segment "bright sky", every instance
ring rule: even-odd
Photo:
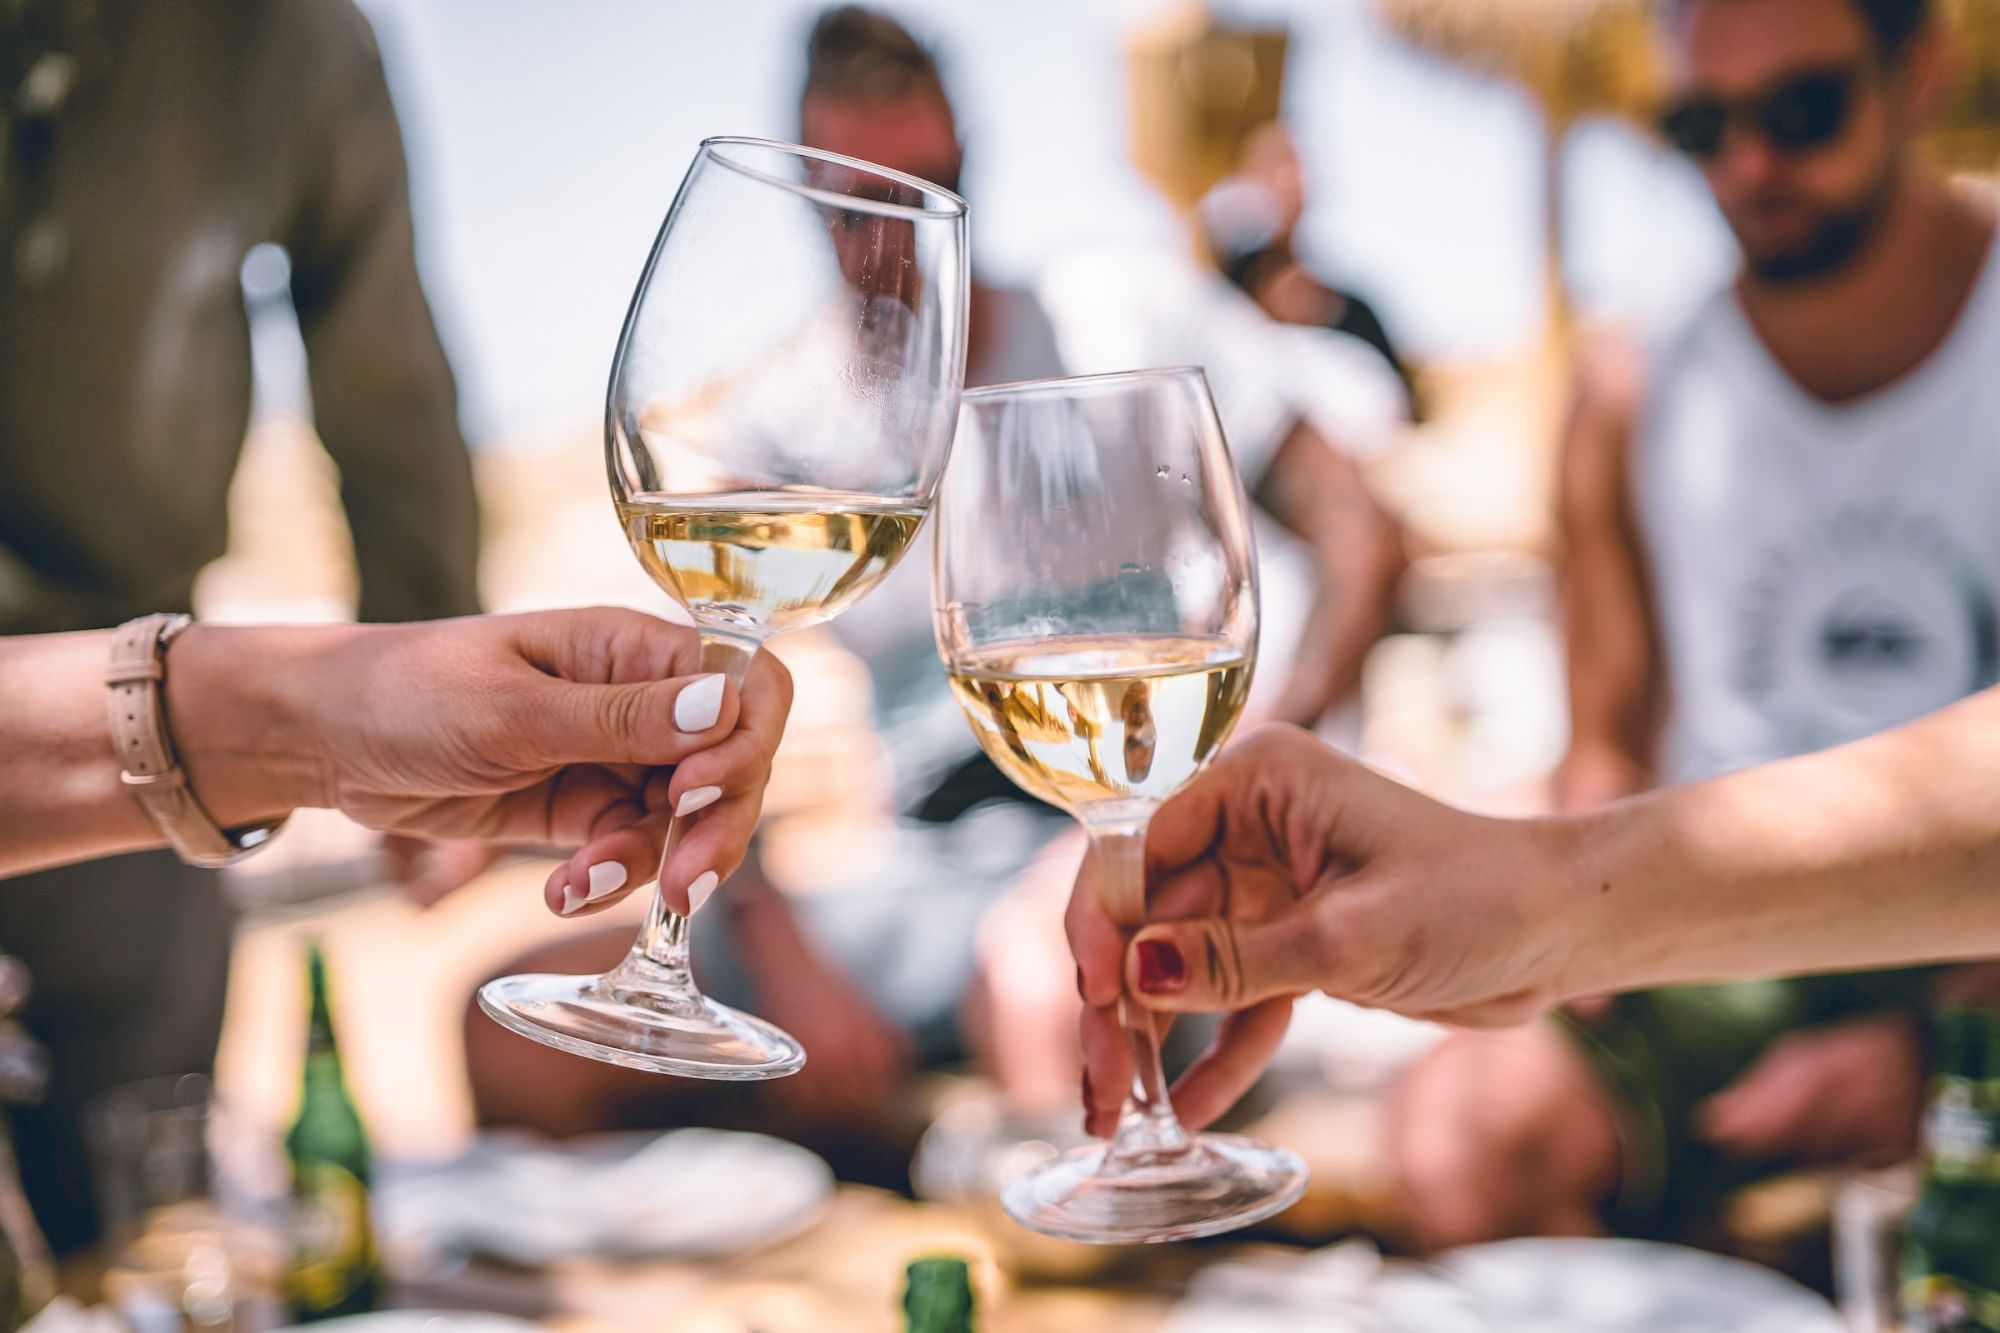
[[[361,0],[378,29],[410,145],[424,275],[461,380],[474,439],[515,442],[592,429],[623,310],[661,217],[701,137],[726,131],[790,138],[804,35],[820,5],[802,0],[571,0]],[[1501,352],[1532,336],[1540,318],[1541,133],[1531,105],[1509,87],[1473,78],[1398,44],[1377,27],[1364,0],[1234,0],[1217,11],[1292,28],[1287,107],[1312,172],[1314,203],[1304,242],[1323,268],[1367,294],[1417,355],[1475,356]],[[934,0],[886,5],[942,53],[971,149],[966,183],[980,267],[1001,279],[1028,280],[1045,257],[1079,241],[1170,236],[1171,218],[1126,160],[1125,34],[1177,0]],[[1569,223],[1574,286],[1594,307],[1629,312],[1669,303],[1713,279],[1728,254],[1713,214],[1690,172],[1628,132],[1608,127],[1582,133],[1570,147]]]

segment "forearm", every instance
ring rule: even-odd
[[[1407,560],[1401,528],[1372,495],[1358,466],[1301,427],[1285,445],[1260,496],[1261,503],[1309,548],[1314,567],[1315,591],[1278,711],[1282,719],[1309,726],[1358,688],[1366,655],[1388,626],[1393,599]]]
[[[0,874],[160,845],[164,839],[125,788],[108,727],[104,678],[112,635],[98,632],[0,640],[0,790]],[[223,828],[255,823],[322,799],[306,700],[296,695],[302,659],[317,639],[342,632],[338,629],[222,628],[196,626],[177,638],[168,651],[163,697],[169,733],[198,801]]]
[[[1316,552],[1319,582],[1286,694],[1285,719],[1309,725],[1358,690],[1368,653],[1388,629],[1395,590],[1404,566],[1400,532],[1373,507],[1346,515],[1346,534],[1325,539]]]
[[[1577,943],[1563,988],[1568,994],[1675,982],[1979,958],[2000,953],[2000,709],[2000,690],[1988,692],[1908,726],[1843,748],[1632,801],[1552,828],[1566,843],[1569,907],[1576,915]]]

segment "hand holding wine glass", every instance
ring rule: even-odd
[[[839,156],[756,139],[708,139],[682,184],[642,276],[617,349],[606,408],[607,463],[616,515],[642,568],[693,616],[702,633],[704,668],[738,681],[770,635],[827,621],[879,583],[912,540],[930,506],[949,450],[963,376],[968,282],[964,201],[935,185]],[[804,1049],[781,1029],[701,996],[689,968],[689,917],[719,885],[708,871],[687,882],[663,883],[628,959],[604,977],[514,976],[488,984],[479,997],[488,1014],[513,1031],[566,1051],[643,1070],[729,1080],[782,1077],[804,1064]],[[699,800],[684,795],[666,837],[666,863],[703,814]]]
[[[986,752],[1018,785],[1072,812],[1090,835],[1099,903],[1109,919],[1131,929],[1145,919],[1143,860],[1153,810],[1196,775],[1224,743],[1243,708],[1255,659],[1258,606],[1246,502],[1201,371],[1185,368],[1005,386],[966,394],[955,465],[939,501],[933,606],[939,647],[959,702]],[[1056,1158],[1011,1183],[1002,1202],[1016,1221],[1046,1234],[1107,1243],[1177,1240],[1245,1226],[1286,1206],[1303,1191],[1306,1170],[1296,1156],[1246,1138],[1186,1133],[1169,1103],[1151,1018],[1129,1005],[1120,1010],[1133,1080],[1112,1143]]]

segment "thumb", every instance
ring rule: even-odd
[[[657,766],[676,764],[727,736],[738,720],[739,696],[734,686],[719,672],[657,681],[603,684],[550,681],[523,703],[525,715],[516,722],[546,764],[617,763]]]
[[[1149,926],[1137,933],[1128,947],[1125,962],[1126,985],[1142,1005],[1152,1009],[1176,1012],[1236,1011],[1267,999],[1318,990],[1327,971],[1326,950],[1315,913],[1300,907],[1282,917],[1262,922],[1239,922],[1224,918],[1196,919]]]

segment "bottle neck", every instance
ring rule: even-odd
[[[310,1012],[302,1082],[308,1095],[326,1091],[339,1091],[344,1085],[344,1073],[328,1002],[323,965],[315,954],[309,972]]]
[[[307,975],[309,1007],[307,1053],[309,1065],[316,1056],[327,1055],[338,1061],[336,1038],[332,1022],[324,960],[316,946],[308,955]]]
[[[303,1082],[309,1085],[338,1084],[345,1080],[340,1053],[329,1045],[323,1048],[315,1047],[308,1050],[303,1069]]]

